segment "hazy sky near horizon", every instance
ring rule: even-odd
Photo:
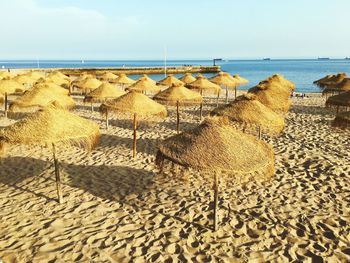
[[[178,0],[174,1],[158,0],[130,0],[126,1],[102,0],[1,0],[0,19],[2,27],[0,37],[0,59],[162,59],[164,55],[164,47],[166,46],[168,59],[210,59],[218,56],[226,59],[243,58],[260,58],[264,57],[279,58],[343,57],[350,56],[350,18],[348,14],[350,7],[350,0]]]

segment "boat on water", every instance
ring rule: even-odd
[[[330,60],[330,58],[328,57],[318,57],[318,60]]]
[[[268,61],[272,59],[270,58],[263,58],[264,61]]]
[[[345,60],[350,60],[350,57],[346,57]]]

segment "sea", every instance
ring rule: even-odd
[[[234,74],[238,74],[250,81],[248,85],[241,87],[243,90],[248,89],[270,76],[277,73],[281,74],[286,78],[292,81],[296,84],[296,92],[307,93],[320,92],[319,88],[312,82],[326,75],[344,72],[350,75],[350,59],[286,59],[272,59],[270,60],[227,60],[217,61],[215,64],[221,66],[221,70]],[[110,68],[127,67],[164,67],[166,61],[158,60],[86,60],[18,60],[12,61],[6,60],[0,61],[0,67],[13,69],[17,68],[101,68],[106,67]],[[207,66],[213,64],[213,60],[168,60],[165,66],[199,65]],[[156,74],[149,76],[155,80],[159,80],[164,78],[164,74]],[[130,75],[131,78],[137,79],[140,75]],[[204,74],[205,76],[210,77],[215,74]],[[181,74],[176,76],[180,78]]]

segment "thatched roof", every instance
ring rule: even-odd
[[[34,88],[34,89],[26,91],[23,95],[17,98],[11,103],[9,107],[9,111],[16,112],[31,111],[39,109],[44,108],[52,104],[58,107],[65,109],[69,109],[74,108],[75,104],[74,100],[70,97],[61,93],[54,92],[49,88]]]
[[[350,105],[350,91],[348,91],[343,93],[329,97],[326,102],[326,106],[338,106],[349,107]]]
[[[279,85],[286,88],[290,95],[290,92],[295,90],[295,84],[292,82],[284,78],[282,75],[278,74],[275,74],[271,76],[267,78],[267,79],[260,82],[261,84],[266,83],[272,83],[278,85]]]
[[[246,125],[260,126],[263,130],[271,134],[278,134],[282,132],[285,126],[284,118],[280,116],[270,109],[258,101],[255,95],[249,93],[238,97],[237,96],[236,100],[227,105],[222,106],[217,108],[212,111],[212,115],[224,116],[228,117],[231,121]]]
[[[88,94],[85,97],[84,101],[87,102],[93,102],[91,101],[98,102],[103,102],[107,99],[117,98],[125,94],[126,93],[122,90],[107,82],[103,82],[98,88],[92,91]]]
[[[245,182],[249,180],[258,180],[270,178],[274,173],[274,152],[271,146],[265,142],[257,139],[234,128],[224,118],[206,119],[198,128],[173,136],[163,141],[160,146],[156,159],[156,164],[161,165],[165,159],[185,167],[191,167],[198,170],[211,171],[209,172],[220,171],[227,172],[233,176],[235,181],[240,182]]]
[[[70,78],[59,71],[52,71],[54,72],[50,72],[47,77],[51,77],[65,79],[68,81],[71,81]]]
[[[333,122],[332,121],[332,126],[342,128],[350,128],[350,112],[342,112],[337,114]]]
[[[236,81],[240,84],[238,85],[244,85],[249,83],[249,80],[246,79],[242,77],[238,74],[234,74],[236,75],[233,75],[233,79],[238,80]],[[223,73],[226,74],[230,74],[228,73]]]
[[[142,74],[144,75],[137,80],[146,80],[150,82],[155,85],[156,85],[156,81],[151,78],[146,74]]]
[[[101,75],[100,79],[105,81],[114,82],[118,77],[118,76],[110,72],[106,72],[102,75]]]
[[[19,92],[23,92],[28,89],[27,88],[21,84],[14,80],[4,79],[6,80],[0,80],[0,93],[4,94],[5,93],[10,93],[8,94]]]
[[[48,89],[52,92],[59,93],[64,95],[68,95],[69,94],[69,90],[64,88],[63,87],[56,84],[52,82],[44,82],[42,83],[38,83],[33,86],[33,89]]]
[[[123,73],[119,75],[118,79],[115,80],[114,83],[124,84],[125,85],[129,85],[135,83],[135,80],[132,79],[128,77],[127,76],[127,75]]]
[[[146,77],[142,77],[133,84],[128,87],[128,90],[131,90],[139,92],[147,91],[157,93],[161,90],[160,87],[155,84],[155,82],[149,81]]]
[[[196,80],[196,78],[191,75],[193,74],[189,73],[187,73],[178,80],[180,80],[186,84],[190,84],[192,82]]]
[[[102,83],[101,81],[95,78],[88,77],[86,78],[80,82],[76,84],[75,83],[75,88],[76,87],[82,90],[87,91],[91,91],[99,87]]]
[[[178,86],[174,85],[161,92],[154,96],[154,100],[162,104],[175,106],[178,101],[180,105],[197,105],[201,103],[202,103],[203,99],[201,95],[198,92],[190,90],[183,86],[184,85]]]
[[[103,113],[109,112],[124,113],[135,113],[139,116],[147,117],[149,116],[166,117],[167,113],[166,108],[162,105],[156,102],[145,95],[140,93],[131,91],[124,95],[115,99],[107,101],[100,106],[100,111]]]
[[[217,75],[209,79],[212,82],[218,85],[227,87],[231,88],[235,88],[240,85],[239,84],[238,80],[236,80],[223,72],[219,72]]]
[[[23,85],[30,86],[31,86],[38,80],[33,78],[32,78],[24,74],[22,75],[18,75],[11,79]]]
[[[327,87],[323,90],[322,94],[333,93],[339,92],[338,93],[346,91],[350,91],[350,78],[344,78],[341,82],[335,85]]]
[[[3,148],[4,144],[9,144],[14,145],[18,144],[33,145],[41,145],[45,146],[50,145],[53,143],[60,144],[65,146],[70,145],[80,146],[90,150],[96,145],[100,135],[99,126],[95,123],[89,120],[80,117],[65,110],[59,109],[52,106],[34,113],[15,123],[0,130],[0,150]]]
[[[161,80],[156,83],[159,85],[161,85],[169,87],[174,85],[179,86],[184,84],[184,82],[183,82],[172,75],[168,75],[168,76]]]
[[[340,83],[343,79],[347,77],[346,73],[337,73],[339,74],[328,75],[318,80],[314,81],[314,85],[315,84],[321,88],[330,87],[332,87]]]
[[[189,84],[185,85],[190,89],[198,90],[202,92],[210,92],[216,94],[220,94],[221,88],[220,86],[216,84],[211,82],[203,76],[199,76],[201,75],[197,76],[195,81]]]
[[[37,80],[41,78],[45,78],[45,73],[36,71],[31,71],[23,75],[30,77],[28,78],[31,78]]]
[[[93,78],[95,77],[91,74],[84,73],[82,74],[71,82],[71,85],[74,86],[78,85],[84,80],[87,78]]]

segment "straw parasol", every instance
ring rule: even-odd
[[[340,83],[344,78],[348,78],[347,77],[346,73],[337,73],[339,74],[328,75],[318,80],[314,81],[314,84],[320,87],[321,88],[331,87],[336,85]]]
[[[166,160],[184,167],[214,174],[214,230],[217,230],[217,215],[218,193],[219,184],[218,175],[221,173],[232,179],[236,183],[244,183],[253,180],[265,180],[274,175],[274,151],[270,145],[250,135],[245,134],[237,129],[233,128],[225,118],[215,118],[213,119],[208,119],[196,128],[190,131],[173,136],[167,139],[160,145],[156,158],[156,163],[162,171]]]
[[[35,71],[31,71],[25,74],[24,75],[35,80],[37,80],[41,78],[45,78],[45,74],[43,72]]]
[[[186,84],[190,84],[192,82],[196,80],[196,78],[191,75],[193,74],[189,73],[187,73],[179,79],[181,81]]]
[[[264,82],[277,84],[287,88],[289,92],[290,93],[295,90],[295,84],[289,80],[285,79],[282,75],[279,74],[275,74],[269,77],[265,80],[260,83],[262,83]]]
[[[44,87],[35,88],[31,90],[26,91],[21,97],[19,97],[10,104],[9,110],[12,112],[35,111],[39,108],[39,109],[44,108],[52,104],[58,107],[65,109],[70,109],[75,107],[75,103],[72,98],[59,92],[53,92],[50,88]]]
[[[203,96],[203,92],[207,92],[217,94],[217,107],[218,105],[218,101],[221,89],[222,88],[218,85],[214,83],[213,83],[200,74],[198,74],[195,81],[190,83],[186,85],[187,88],[199,91],[202,96]],[[202,112],[203,104],[201,104],[200,107],[200,121],[202,118]]]
[[[238,80],[233,79],[235,78],[230,77],[230,75],[223,72],[219,72],[217,75],[209,79],[212,82],[225,88],[226,90],[226,103],[228,103],[228,89],[230,88],[234,88],[235,92],[235,99],[236,97],[236,93],[237,87],[239,84]]]
[[[159,85],[170,87],[174,85],[178,86],[183,85],[184,85],[184,82],[183,82],[172,75],[171,74],[169,75],[163,79],[157,82],[158,86]]]
[[[52,82],[41,82],[43,83],[38,83],[33,86],[33,90],[34,89],[40,88],[38,89],[46,88],[50,90],[52,92],[59,93],[65,95],[69,95],[69,90],[64,88],[63,87],[56,84]]]
[[[348,111],[346,112],[344,112],[338,113],[332,123],[332,126],[342,128],[350,128],[350,112]]]
[[[87,78],[94,78],[94,76],[90,74],[84,73],[83,73],[71,82],[71,86],[79,85],[81,82]]]
[[[55,169],[57,194],[59,203],[63,203],[63,197],[61,188],[61,184],[59,166],[56,156],[56,151],[55,147],[59,145],[65,148],[68,146],[80,146],[90,151],[97,143],[100,133],[98,125],[91,121],[80,117],[67,111],[50,106],[43,110],[36,112],[17,122],[0,130],[0,151],[4,148],[5,144],[15,145],[19,144],[30,145],[52,146]]]
[[[258,101],[255,95],[249,93],[238,97],[237,96],[236,100],[227,105],[214,109],[211,114],[213,115],[224,116],[228,117],[231,121],[242,124],[244,126],[252,125],[258,127],[258,136],[260,140],[261,136],[261,129],[268,132],[272,135],[276,135],[282,132],[285,126],[285,122],[283,118],[267,107]]]
[[[155,85],[157,84],[156,81],[151,78],[146,74],[142,74],[144,75],[137,80],[142,80],[140,79],[145,80],[146,80]]]
[[[346,91],[350,91],[350,78],[344,78],[341,82],[335,85],[327,87],[323,90],[322,94],[328,96],[326,95],[330,93],[332,94],[337,93],[341,93]]]
[[[85,97],[84,102],[90,102],[91,104],[91,111],[93,111],[93,102],[104,102],[108,99],[112,99],[117,98],[125,94],[126,93],[122,90],[107,82],[103,82],[98,88],[92,91],[88,94]]]
[[[32,87],[33,85],[37,80],[38,79],[32,78],[30,77],[24,74],[22,75],[18,75],[15,77],[11,79],[27,87]]]
[[[59,71],[52,71],[54,72],[50,72],[48,75],[48,77],[52,77],[56,78],[67,79],[65,80],[70,81],[70,78]]]
[[[112,100],[107,101],[100,106],[100,112],[105,115],[106,121],[106,126],[108,129],[108,115],[110,112],[121,113],[133,114],[133,129],[134,133],[133,142],[133,157],[136,158],[136,140],[137,118],[149,118],[153,117],[164,118],[167,116],[167,112],[166,108],[162,105],[147,97],[146,95],[132,91],[124,95]]]
[[[100,78],[100,80],[105,81],[112,82],[113,84],[116,80],[117,78],[118,80],[118,76],[110,72],[105,72]]]
[[[101,81],[95,78],[88,77],[83,80],[75,85],[78,89],[83,90],[85,94],[99,87],[102,83]]]
[[[329,97],[326,101],[326,107],[336,107],[337,112],[338,112],[340,107],[344,107],[347,109],[349,106],[350,108],[350,91],[348,91],[343,93]]]
[[[19,92],[24,92],[26,89],[26,87],[14,80],[6,79],[2,80],[0,80],[0,95],[3,94],[4,111],[4,115],[6,119],[7,118],[8,106],[8,95],[11,94]]]
[[[197,105],[201,104],[203,100],[202,96],[197,92],[188,89],[182,85],[178,86],[174,85],[167,89],[157,94],[154,98],[154,100],[162,104],[173,106],[176,106],[177,110],[176,109],[177,115],[177,133],[179,133],[179,125],[180,121],[179,108],[180,105],[184,106],[188,106]]]
[[[128,90],[130,90],[143,93],[144,92],[148,91],[150,92],[157,93],[161,90],[159,86],[156,85],[156,82],[151,81],[146,77],[144,76],[137,80],[135,83],[128,87]]]
[[[132,79],[128,77],[127,76],[127,75],[123,73],[119,75],[119,78],[114,81],[114,83],[119,84],[124,88],[129,86],[134,83],[135,83],[135,80]]]
[[[285,113],[289,110],[291,103],[289,99],[291,92],[290,87],[280,84],[270,80],[264,80],[254,87],[248,90],[248,94],[249,93],[255,94],[258,100],[263,104],[271,109],[277,113]]]

